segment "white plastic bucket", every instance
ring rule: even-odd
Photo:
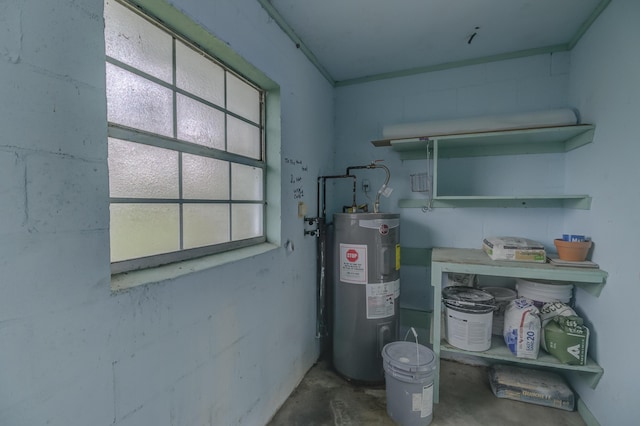
[[[481,289],[465,287],[448,287],[443,290],[444,311],[445,315],[445,338],[449,344],[461,349],[471,351],[487,351],[491,346],[493,312],[495,308],[495,298],[489,293]]]
[[[516,285],[518,296],[533,300],[536,307],[541,308],[545,302],[546,303],[555,302],[570,303],[573,293],[573,284],[569,283],[561,283],[550,281],[541,281],[527,280],[519,278]]]
[[[518,295],[516,291],[510,288],[504,287],[483,287],[482,289],[492,295],[495,299],[496,308],[493,312],[492,327],[492,334],[494,335],[503,336],[504,320],[504,316],[505,310],[509,302],[516,299]]]
[[[387,408],[387,413],[392,420],[403,426],[426,426],[431,423],[433,412],[433,382],[436,368],[435,355],[429,348],[414,342],[397,341],[385,345],[382,351],[383,363],[385,373]]]

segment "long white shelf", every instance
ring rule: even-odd
[[[528,196],[524,195],[520,196],[439,196],[435,197],[431,200],[419,199],[399,199],[398,206],[402,208],[423,208],[427,207],[436,208],[473,208],[484,207],[527,208],[568,208],[589,210],[591,205],[591,197],[585,194],[579,195],[532,195]]]
[[[403,199],[399,201],[399,208],[467,208],[471,207],[554,208],[591,209],[591,197],[585,194],[531,194],[512,196],[475,195],[471,194],[459,196],[442,195],[438,191],[438,160],[446,158],[536,154],[551,153],[564,153],[593,142],[595,126],[586,124],[578,125],[457,134],[424,136],[404,139],[373,141],[374,146],[389,146],[398,153],[402,160],[411,160],[433,158],[433,199],[430,201],[418,199]]]

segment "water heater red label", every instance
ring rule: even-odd
[[[352,263],[357,261],[359,257],[357,251],[353,249],[349,249],[346,253],[346,258],[349,262],[353,262]]]
[[[340,281],[357,284],[367,284],[368,280],[367,272],[367,245],[351,244],[346,244],[340,243]]]

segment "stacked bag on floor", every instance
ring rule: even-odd
[[[546,351],[560,360],[563,364],[578,365],[586,365],[589,331],[582,320],[569,305],[559,302],[545,303],[541,309],[537,308],[532,300],[525,298],[519,298],[510,302],[505,311],[503,335],[506,345],[517,358],[537,359],[540,346]]]

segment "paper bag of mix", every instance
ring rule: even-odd
[[[552,372],[536,370],[522,367],[506,365],[493,365],[488,369],[489,381],[492,391],[496,397],[503,398],[557,408],[573,412],[575,405],[575,396],[561,375]]]
[[[504,260],[530,262],[535,262],[546,263],[546,252],[543,244],[534,240],[518,237],[488,237],[483,239],[482,248],[492,260]]]
[[[572,365],[585,365],[587,361],[587,354],[589,338],[589,329],[585,326],[582,318],[576,315],[575,311],[567,305],[559,302],[545,304],[540,312],[542,323],[542,333],[541,346],[549,353],[565,364]]]

